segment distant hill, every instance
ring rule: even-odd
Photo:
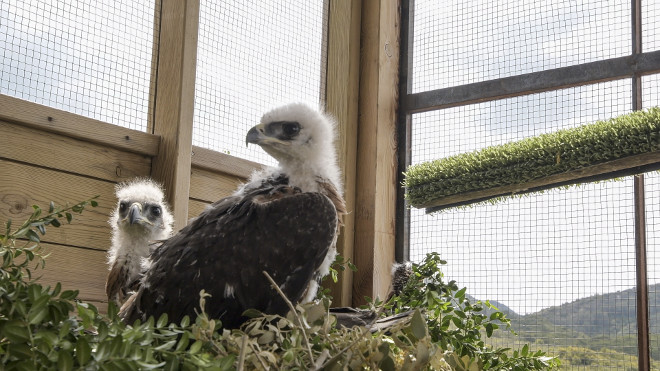
[[[518,340],[531,343],[578,347],[600,351],[604,349],[613,349],[619,352],[635,355],[637,351],[636,304],[636,294],[635,289],[621,291],[607,294],[593,296],[525,315],[518,315],[501,303],[491,302],[511,319],[512,329],[518,333]],[[660,284],[649,285],[649,321],[652,345],[660,342]],[[510,335],[502,334],[505,339]]]
[[[509,318],[516,318],[520,316],[514,312],[514,311],[504,304],[500,302],[493,300],[489,300],[490,304],[497,308],[501,312],[505,314]],[[480,301],[472,296],[468,294],[466,295],[467,299],[471,302],[475,302]],[[495,311],[485,307],[485,313],[489,315],[491,313]],[[486,300],[480,300],[483,302]]]
[[[624,334],[636,333],[636,289],[629,289],[623,291],[593,296],[557,306],[544,309],[521,317],[526,323],[530,320],[542,320],[557,326],[568,327],[591,336],[617,334]],[[660,284],[649,285],[649,321],[651,333],[660,333]]]

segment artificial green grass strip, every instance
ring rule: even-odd
[[[411,166],[406,171],[404,184],[408,201],[414,207],[419,207],[439,198],[498,187],[524,183],[550,176],[626,157],[660,150],[660,107],[655,107],[647,110],[635,112],[575,128],[562,130],[496,146]]]

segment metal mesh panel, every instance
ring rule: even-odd
[[[263,113],[278,104],[294,101],[301,101],[317,106],[320,100],[321,82],[325,46],[323,34],[324,20],[324,1],[291,0],[270,2],[236,1],[202,1],[201,6],[193,140],[193,144],[266,164],[273,164],[274,160],[259,148],[254,146],[245,147],[245,135],[249,128],[257,124]]]
[[[449,263],[443,268],[448,280],[456,280],[474,298],[493,301],[511,317],[519,338],[505,336],[490,340],[493,344],[515,346],[525,343],[535,343],[534,347],[548,350],[562,359],[565,365],[573,365],[576,346],[592,353],[584,362],[597,362],[603,369],[615,357],[636,368],[635,262],[633,180],[629,177],[622,180],[587,184],[566,190],[556,189],[512,199],[493,205],[480,205],[427,215],[421,210],[411,210],[410,260],[420,261],[427,252],[436,251]],[[412,159],[414,163],[439,158],[612,117],[629,112],[632,106],[630,79],[621,80],[441,110],[413,115]]]
[[[650,347],[651,358],[658,360],[660,357],[660,319],[659,315],[660,311],[660,172],[653,172],[645,175],[645,193],[647,241],[647,260],[649,289],[650,335]],[[642,78],[642,102],[644,108],[660,105],[660,74],[656,75],[646,76]]]
[[[2,54],[0,65],[0,93],[126,127],[143,131],[147,128],[150,97],[150,83],[154,42],[154,23],[155,1],[109,0],[51,1],[37,0],[1,0],[0,5],[0,50]]]
[[[445,2],[433,0],[415,0],[413,72],[413,92],[418,92],[550,69],[610,58],[629,55],[631,50],[630,2],[598,0],[574,1],[558,0],[529,2],[524,0],[508,1],[483,0],[464,2]]]
[[[629,79],[535,94],[423,113],[413,115],[412,162],[414,164],[481,149],[488,146],[497,145],[566,128],[574,127],[601,119],[606,119],[627,111],[631,107]],[[620,95],[623,91],[628,94]]]
[[[642,48],[644,52],[648,52],[660,49],[660,1],[653,0],[651,1],[642,1]]]

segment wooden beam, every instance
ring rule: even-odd
[[[342,171],[344,188],[344,195],[349,213],[344,218],[344,225],[337,243],[338,253],[354,262],[354,241],[357,137],[360,54],[360,34],[361,10],[362,0],[331,0],[329,6],[329,20],[327,57],[326,110],[336,118],[339,135],[337,139],[338,159]],[[350,269],[340,272],[337,284],[327,283],[333,297],[333,306],[352,306],[352,295],[353,275]]]
[[[582,85],[631,77],[635,74],[650,74],[660,71],[660,51],[633,55],[542,71],[440,89],[407,95],[402,98],[402,109],[409,113],[416,113],[482,102]]]
[[[586,167],[579,169],[546,177],[528,182],[453,195],[440,198],[415,207],[426,208],[427,213],[435,212],[444,209],[483,201],[500,196],[529,193],[569,185],[609,179],[633,175],[660,169],[660,151],[657,151],[623,158]]]
[[[208,170],[214,172],[222,173],[242,178],[247,178],[256,170],[261,169],[264,165],[251,161],[236,157],[223,153],[201,147],[193,146],[192,149],[192,167]]]
[[[246,181],[247,179],[229,175],[213,172],[195,167],[193,167],[191,172],[190,199],[212,203],[217,201],[234,193],[238,187],[239,184]]]
[[[19,124],[23,126],[32,128],[107,146],[118,149],[148,156],[154,156],[158,154],[160,138],[154,135],[114,125],[101,121],[19,99],[0,94],[0,120]]]
[[[189,202],[189,216],[188,214],[189,219],[199,216],[205,209],[207,207],[212,204],[209,202],[200,201],[192,199]]]
[[[401,20],[399,58],[399,100],[412,92],[412,80],[414,32],[414,14],[415,0],[401,0]],[[397,195],[395,223],[395,258],[398,263],[410,260],[409,244],[410,240],[410,208],[405,198],[405,187],[397,186]],[[405,184],[405,172],[411,163],[412,155],[412,114],[400,108],[398,112],[397,127],[397,141],[398,145],[397,154],[398,158],[397,179],[397,185]]]
[[[12,124],[0,121],[0,130],[6,143],[11,143],[11,145],[0,146],[0,158],[26,163],[57,170],[115,182],[119,182],[141,176],[149,176],[151,169],[151,157],[116,149],[106,145],[102,145],[17,124]]]
[[[152,177],[162,183],[166,190],[166,197],[173,209],[176,230],[186,225],[188,214],[188,200],[190,181],[195,82],[199,13],[199,0],[163,0],[161,11],[161,30],[159,38],[159,52],[157,72],[154,133],[160,135],[162,139],[159,155],[153,158]]]
[[[355,225],[355,262],[358,269],[354,276],[353,295],[353,305],[364,304],[364,296],[377,297],[385,299],[390,288],[390,270],[395,257],[394,247],[395,243],[396,177],[397,162],[396,135],[396,121],[398,90],[399,43],[399,0],[364,0],[362,10],[362,49],[360,71],[359,123],[358,132]]]

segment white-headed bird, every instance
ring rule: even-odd
[[[110,270],[106,283],[106,293],[109,301],[113,301],[121,306],[125,301],[138,287],[144,266],[148,265],[148,257],[154,248],[154,242],[170,238],[172,231],[173,217],[165,200],[163,191],[160,185],[149,179],[139,178],[129,182],[121,183],[115,187],[118,203],[109,220],[112,230],[112,243],[108,253],[108,262]]]
[[[206,313],[213,318],[219,318],[225,328],[236,328],[245,321],[244,311],[251,308],[270,314],[286,314],[289,306],[271,286],[263,272],[267,272],[290,301],[296,303],[314,300],[320,278],[327,274],[336,254],[335,244],[342,217],[346,212],[333,140],[335,136],[333,119],[321,112],[304,104],[289,104],[275,109],[263,115],[260,124],[249,130],[245,142],[259,145],[279,162],[278,166],[257,172],[231,196],[214,203],[178,233],[158,247],[151,256],[151,266],[146,272],[140,288],[126,303],[119,314],[128,323],[167,313],[171,321],[177,322],[185,315],[195,316],[200,291],[204,290],[211,295],[206,301]]]

